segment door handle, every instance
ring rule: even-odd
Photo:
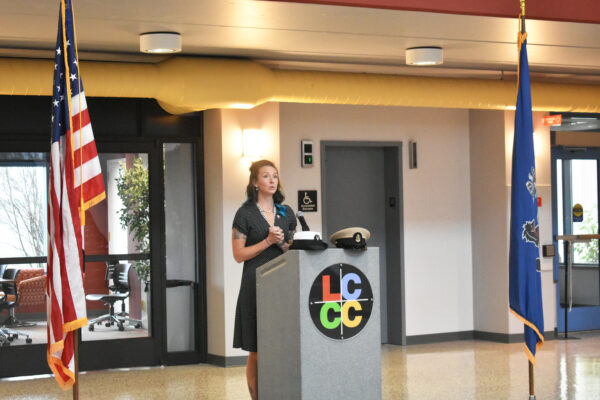
[[[183,280],[176,279],[172,280],[166,280],[166,287],[168,288],[184,286],[189,286],[193,284],[195,282],[188,280]]]

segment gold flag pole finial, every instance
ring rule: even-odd
[[[521,24],[520,28],[522,33],[524,33],[526,32],[525,25],[525,0],[520,0],[520,10],[521,8],[520,21]]]

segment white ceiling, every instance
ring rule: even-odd
[[[165,57],[139,54],[139,34],[151,31],[176,31],[182,34],[184,55],[240,57],[254,59],[275,68],[290,68],[446,76],[466,76],[496,78],[515,75],[517,54],[516,43],[518,21],[514,19],[372,9],[361,8],[242,0],[74,0],[79,51],[81,59],[145,62],[157,62]],[[600,25],[527,20],[529,62],[535,78],[556,81],[583,81],[589,83],[600,83]],[[51,58],[56,39],[58,0],[0,0],[0,57],[32,57]],[[444,67],[404,67],[404,48],[425,45],[444,47]]]

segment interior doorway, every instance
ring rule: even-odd
[[[321,167],[323,214],[323,234],[326,238],[336,231],[345,228],[355,226],[364,227],[370,231],[371,237],[368,246],[378,247],[380,251],[380,302],[382,343],[405,344],[404,278],[403,263],[403,230],[402,171],[402,146],[400,142],[337,142],[321,141]]]
[[[588,234],[598,234],[600,187],[600,148],[552,148],[553,235]],[[575,331],[600,329],[600,279],[599,240],[592,240],[588,242],[574,243],[572,251],[572,272],[568,288],[566,287],[563,241],[557,243],[557,254],[554,260],[554,279],[557,284],[557,327],[559,332],[565,332],[565,328],[568,323],[568,331]],[[578,218],[573,218],[573,208],[576,203],[582,206],[583,214]],[[566,296],[565,289],[570,293]]]

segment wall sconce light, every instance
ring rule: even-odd
[[[140,51],[145,53],[160,54],[166,54],[180,52],[182,48],[182,39],[180,34],[175,32],[148,32],[140,35]]]
[[[243,149],[242,157],[255,160],[261,158],[265,149],[266,144],[265,135],[261,130],[257,129],[245,129],[242,131]]]

